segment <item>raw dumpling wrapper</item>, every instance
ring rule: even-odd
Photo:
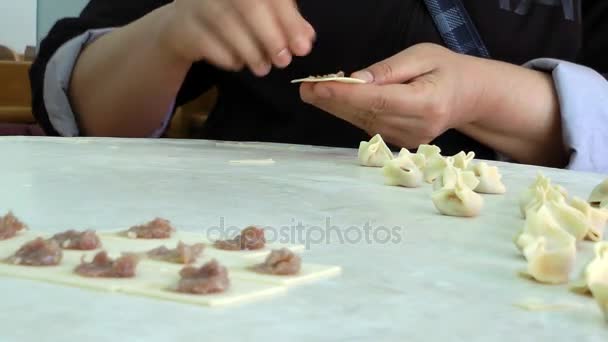
[[[377,134],[368,142],[364,141],[360,143],[358,154],[359,163],[364,166],[375,167],[383,167],[386,162],[395,158],[392,152],[388,147],[379,134]]]
[[[541,235],[524,248],[523,253],[528,262],[528,266],[526,270],[521,272],[522,275],[529,277],[541,283],[552,284],[563,284],[568,282],[576,259],[576,242],[574,238],[566,233],[555,230],[552,235]]]
[[[478,216],[483,206],[483,198],[478,194],[474,192],[471,188],[467,187],[463,179],[462,175],[459,175],[456,180],[454,187],[450,188],[443,188],[434,192],[432,195],[432,200],[434,205],[441,214],[449,216],[466,217]]]
[[[586,240],[595,241],[595,242],[604,240],[603,239],[606,224],[608,220],[608,211],[592,207],[591,205],[582,199],[574,196],[570,202],[570,206],[571,206],[579,211],[584,215],[587,220],[589,230],[585,238]]]
[[[595,258],[589,263],[584,272],[583,278],[579,285],[572,287],[573,291],[583,294],[590,294],[594,297],[603,313],[606,320],[608,321],[608,242],[600,242],[595,245]]]
[[[588,201],[591,205],[602,208],[608,209],[608,178],[600,184],[595,187],[589,197]]]
[[[383,172],[385,176],[385,182],[387,185],[408,187],[411,188],[419,187],[422,183],[423,179],[423,173],[417,164],[413,161],[411,157],[404,155],[387,162],[383,168]]]
[[[520,195],[519,204],[522,217],[525,218],[527,208],[533,200],[537,199],[537,192],[542,191],[548,192],[551,198],[561,199],[565,200],[568,195],[566,189],[558,185],[552,185],[550,179],[546,177],[541,173],[539,173],[534,183],[529,187]]]
[[[442,158],[441,154],[441,150],[438,146],[432,145],[423,144],[418,147],[416,154],[424,156],[426,160],[428,160],[438,158]]]
[[[530,202],[527,208],[525,217],[544,208],[548,210],[560,227],[575,237],[577,241],[583,240],[589,233],[592,228],[590,222],[584,214],[580,211],[568,204],[562,194],[552,188],[541,188],[539,187],[534,200]]]
[[[562,229],[552,216],[551,212],[545,207],[536,212],[531,212],[525,221],[523,229],[515,236],[514,241],[518,249],[523,252],[525,248],[543,236],[551,238],[561,238],[565,234],[570,235]]]
[[[571,286],[571,290],[574,292],[586,295],[592,295],[589,284],[594,283],[604,283],[608,285],[608,242],[597,242],[594,247],[595,255],[593,260],[587,264],[583,272],[581,279]]]
[[[402,148],[398,156],[398,158],[408,158],[412,160],[417,167],[421,170],[425,169],[426,161],[426,156],[423,154],[411,153],[408,149],[404,148]]]
[[[470,163],[475,157],[475,153],[473,152],[466,153],[462,151],[457,154],[453,156],[454,162],[454,167],[458,168],[459,169],[464,170],[468,169]]]
[[[503,194],[506,192],[506,188],[502,181],[502,176],[496,166],[490,166],[485,162],[478,162],[480,163],[473,164],[469,166],[469,170],[471,170],[479,180],[479,185],[473,190],[476,192],[486,194]]]
[[[479,181],[472,171],[464,171],[460,169],[453,166],[454,160],[450,157],[445,159],[447,164],[442,173],[439,177],[437,177],[433,183],[433,188],[435,191],[439,190],[443,188],[454,188],[459,177],[461,178],[465,186],[471,189],[475,189],[479,185]]]
[[[424,172],[424,181],[430,184],[433,183],[436,178],[440,176],[444,168],[447,166],[445,158],[441,154],[441,150],[438,146],[432,145],[428,145],[424,144],[419,146],[417,150],[416,155],[424,156],[425,161]]]

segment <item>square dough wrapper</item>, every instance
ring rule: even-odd
[[[296,275],[273,275],[258,273],[247,268],[256,264],[259,262],[247,262],[231,268],[230,269],[234,278],[256,281],[272,284],[288,286],[296,286],[305,284],[324,279],[332,278],[341,274],[341,267],[337,266],[314,264],[302,263],[300,273]]]
[[[285,293],[288,288],[262,282],[250,281],[237,277],[232,277],[232,271],[229,267],[229,273],[231,280],[231,286],[229,290],[223,293],[204,295],[194,295],[177,293],[170,290],[179,280],[179,271],[184,265],[173,264],[148,260],[142,260],[138,265],[135,278],[87,278],[74,273],[74,268],[79,265],[82,255],[86,255],[86,260],[90,261],[94,254],[100,251],[72,251],[64,250],[62,261],[60,265],[43,267],[25,266],[0,263],[0,276],[19,278],[106,292],[117,292],[134,295],[207,306],[221,306],[251,301]],[[0,244],[0,257],[5,258],[11,255],[24,243],[38,236],[48,237],[53,234],[42,234],[26,233]],[[119,256],[119,247],[112,244],[112,239],[102,239],[111,257]]]
[[[109,250],[128,250],[134,252],[145,252],[163,245],[171,249],[176,247],[179,241],[181,241],[187,244],[204,243],[206,248],[203,251],[203,255],[213,257],[220,259],[225,258],[257,258],[266,256],[274,249],[278,249],[284,247],[289,249],[294,252],[299,252],[305,249],[305,245],[291,244],[266,244],[265,248],[260,250],[244,251],[228,251],[215,248],[209,240],[205,238],[204,233],[182,232],[175,232],[170,239],[131,239],[122,235],[122,231],[97,232],[102,242],[106,241],[109,246]]]
[[[135,278],[90,278],[79,276],[72,271],[80,264],[83,254],[88,262],[102,249],[107,251],[112,258],[119,256],[121,252],[144,252],[162,245],[173,249],[180,240],[188,244],[202,241],[202,234],[182,232],[176,234],[170,239],[140,240],[123,237],[114,232],[98,232],[103,248],[91,251],[78,251],[64,250],[61,265],[43,267],[23,266],[0,263],[0,276],[14,277],[107,292],[115,292],[164,300],[214,307],[250,302],[286,293],[289,287],[339,275],[341,271],[341,267],[302,263],[302,274],[294,276],[265,275],[256,273],[246,268],[262,261],[271,249],[255,252],[232,252],[206,248],[202,256],[194,265],[201,265],[214,258],[227,267],[231,282],[231,288],[223,293],[204,295],[183,294],[171,291],[179,280],[179,272],[184,265],[149,259],[142,259],[138,265]],[[53,233],[24,232],[12,239],[0,242],[0,258],[7,258],[25,243],[39,236],[50,237]],[[303,250],[304,246],[294,245],[294,251]]]

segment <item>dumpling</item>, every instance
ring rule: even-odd
[[[562,229],[569,233],[578,241],[582,241],[588,235],[590,230],[592,230],[591,223],[582,212],[571,206],[563,199],[550,197],[551,195],[546,192],[542,191],[539,194],[539,199],[533,202],[526,212],[526,217],[532,213],[537,212],[543,209],[547,209],[550,213],[552,217]]]
[[[456,180],[454,187],[445,187],[432,193],[432,201],[436,208],[441,214],[449,216],[466,217],[473,217],[479,215],[484,203],[483,198],[478,194],[474,192],[471,188],[467,187],[461,175]]]
[[[517,247],[521,252],[540,237],[545,236],[552,238],[558,238],[567,233],[561,228],[552,216],[550,211],[545,206],[536,212],[531,212],[529,216],[526,218],[523,229],[516,235],[514,241]]]
[[[479,182],[478,186],[473,190],[476,192],[486,194],[503,194],[506,192],[506,188],[502,181],[502,176],[496,166],[490,166],[485,162],[478,162],[480,163],[471,164],[469,168],[475,175],[478,178]]]
[[[435,191],[444,188],[454,188],[457,180],[460,176],[466,187],[474,189],[479,185],[479,181],[472,171],[464,171],[460,169],[453,166],[454,161],[452,157],[448,157],[444,160],[446,161],[446,166],[440,176],[436,178],[433,184],[433,188]]]
[[[416,154],[424,156],[426,160],[428,160],[436,158],[442,158],[441,154],[441,150],[438,146],[432,145],[423,144],[418,147]]]
[[[423,174],[417,164],[413,161],[411,157],[406,156],[402,156],[387,162],[386,163],[383,168],[383,172],[385,177],[385,182],[387,185],[408,187],[410,188],[419,187],[423,181]]]
[[[406,148],[402,148],[398,156],[398,158],[410,158],[419,169],[422,170],[425,168],[426,162],[426,157],[424,154],[412,153],[407,149]]]
[[[459,169],[464,170],[468,169],[468,167],[470,163],[475,157],[475,153],[473,152],[466,153],[462,151],[457,154],[453,156],[454,162],[454,167],[458,168]]]
[[[605,282],[608,286],[608,242],[599,242],[595,244],[594,249],[595,254],[594,259],[589,262],[583,272],[581,279],[573,284],[570,289],[574,292],[586,295],[591,295],[591,290],[589,286],[592,283],[598,283]]]
[[[586,239],[592,241],[599,241],[603,240],[604,233],[606,224],[608,221],[608,213],[607,211],[592,207],[590,204],[582,199],[575,196],[571,199],[569,205],[581,212],[587,220],[589,230],[585,238]]]
[[[576,242],[574,238],[565,232],[558,233],[560,230],[554,230],[552,235],[543,235],[539,236],[526,246],[523,251],[524,256],[528,263],[526,271],[519,272],[522,275],[531,278],[541,283],[552,284],[563,284],[568,282],[576,259]]]
[[[392,152],[388,147],[379,134],[377,134],[368,142],[362,141],[359,146],[358,155],[359,163],[364,166],[375,167],[383,167],[386,162],[395,158]]]
[[[592,206],[608,209],[608,178],[601,183],[595,187],[589,197],[588,201]]]
[[[552,185],[551,180],[539,172],[536,179],[534,183],[521,193],[519,200],[519,205],[521,214],[524,219],[527,208],[533,200],[537,198],[539,189],[545,190],[551,198],[561,199],[565,200],[568,195],[566,189],[558,185]]]

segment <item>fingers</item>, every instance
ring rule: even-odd
[[[274,11],[283,31],[284,31],[290,50],[295,56],[305,56],[311,51],[313,43],[315,39],[315,32],[313,28],[301,15],[295,2],[291,0],[273,0],[271,3],[274,9]]]
[[[244,62],[239,58],[237,58],[235,53],[218,37],[209,30],[202,30],[200,33],[199,43],[205,47],[201,46],[202,55],[203,59],[207,59],[211,63],[219,67],[227,70],[236,71],[242,69]]]
[[[404,83],[435,70],[435,64],[434,57],[440,54],[441,47],[430,44],[420,44],[414,46],[384,60],[352,74],[351,77],[362,79],[369,83],[379,84],[378,85],[394,83]]]
[[[364,84],[358,85],[334,83],[315,83],[310,84],[301,84],[300,93],[302,100],[355,125],[372,135],[377,133],[386,134],[395,143],[403,147],[412,147],[432,140],[445,125],[443,112],[438,116],[434,107],[436,102],[429,87],[424,85],[392,84],[380,86],[372,84]]]
[[[294,56],[304,56],[310,52],[315,35],[313,27],[300,15],[294,0],[225,0],[223,1],[206,1],[195,5],[200,20],[199,25],[211,31],[205,38],[213,37],[204,52],[214,64],[221,66],[228,64],[234,64],[233,59],[242,60],[254,74],[261,77],[269,73],[273,65],[280,68],[284,68],[290,64]],[[229,52],[234,55],[230,62],[220,61],[220,56],[227,56]],[[218,52],[210,50],[217,49],[216,40],[225,46]],[[198,3],[192,0],[192,4]]]
[[[274,13],[272,8],[267,1],[238,0],[239,4],[239,11],[247,26],[259,42],[265,54],[272,63],[278,67],[283,68],[290,64],[292,59],[292,54],[288,47],[287,41],[280,25]]]
[[[209,22],[212,27],[213,33],[219,37],[230,49],[234,51],[239,58],[242,59],[252,72],[258,76],[264,76],[269,73],[272,67],[266,56],[265,52],[261,49],[255,36],[248,30],[247,26],[242,23],[240,16],[231,9],[226,9],[224,13],[218,18]]]

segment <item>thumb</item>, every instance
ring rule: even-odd
[[[372,83],[380,85],[385,84],[403,83],[427,73],[431,71],[435,68],[433,56],[437,53],[429,50],[433,50],[435,48],[417,45],[407,49],[391,57],[352,74],[351,77],[363,80],[368,83]]]

